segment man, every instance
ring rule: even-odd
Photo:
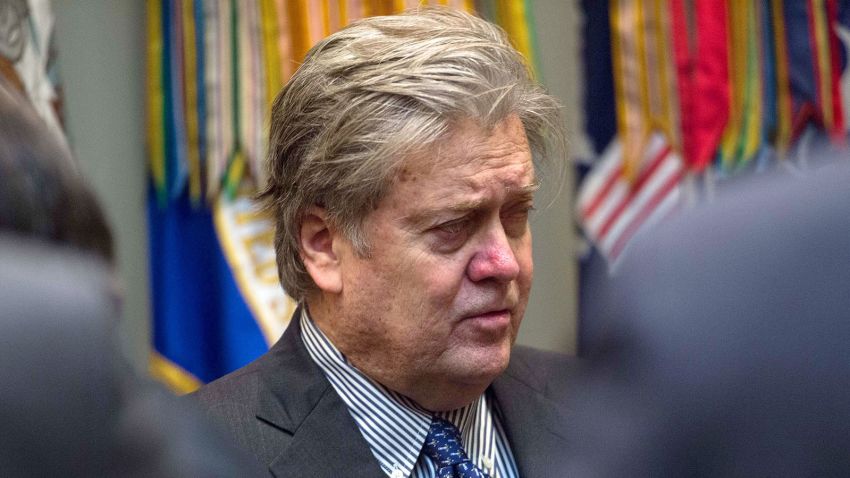
[[[3,418],[3,431],[0,435],[0,468],[3,476],[17,477],[66,476],[74,477],[103,476],[257,476],[254,461],[236,448],[199,412],[133,372],[121,357],[113,337],[118,301],[112,265],[114,259],[111,232],[98,202],[79,174],[66,148],[55,138],[17,91],[0,77],[0,281],[0,414]]]
[[[466,14],[444,9],[427,9],[398,16],[369,18],[348,27],[317,44],[275,102],[271,118],[269,183],[262,196],[277,221],[276,246],[279,274],[284,289],[301,304],[285,334],[270,352],[248,366],[201,389],[196,398],[277,476],[506,477],[558,476],[557,458],[563,448],[556,402],[569,366],[563,357],[522,348],[511,351],[528,300],[533,270],[528,218],[539,179],[531,156],[546,158],[550,139],[563,139],[557,103],[530,78],[527,66],[499,28]]]

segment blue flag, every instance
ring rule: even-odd
[[[165,209],[157,206],[155,191],[150,191],[149,198],[150,256],[153,302],[153,338],[155,355],[152,364],[154,375],[165,381],[176,390],[187,392],[198,386],[243,366],[267,350],[268,346],[259,326],[239,290],[216,234],[211,211],[205,207],[193,208],[187,191]]]

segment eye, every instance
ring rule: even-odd
[[[469,233],[470,227],[472,220],[468,217],[464,217],[442,223],[436,226],[431,230],[437,241],[436,245],[438,250],[446,251],[455,249],[464,243]]]
[[[524,234],[528,227],[528,220],[531,213],[534,209],[533,204],[522,204],[504,211],[501,216],[506,235],[510,237],[518,237]]]
[[[469,222],[469,218],[462,218],[454,220],[438,225],[436,228],[439,232],[449,236],[459,234],[464,231]]]

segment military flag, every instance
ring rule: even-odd
[[[834,0],[748,0],[743,2],[703,0],[610,0],[605,7],[590,1],[582,3],[590,26],[603,8],[609,19],[617,134],[593,164],[579,188],[576,214],[586,236],[614,268],[633,235],[673,211],[675,198],[711,196],[714,181],[748,170],[768,168],[770,162],[789,157],[803,129],[819,131],[837,147],[847,147],[846,104],[848,4]],[[585,57],[587,71],[602,70],[591,65],[599,59]],[[596,44],[601,40],[588,29],[587,44]],[[587,125],[590,135],[603,120],[596,119]],[[587,118],[599,117],[592,111],[586,112]],[[586,100],[588,107],[601,101]],[[674,58],[672,67],[666,63],[668,58]]]
[[[681,134],[679,100],[676,90],[677,79],[671,40],[672,30],[666,3],[659,0],[612,0],[609,4],[610,35],[617,136],[610,142],[585,178],[578,194],[577,217],[586,235],[613,267],[633,236],[677,208],[681,196],[680,185],[684,170],[681,154]]]

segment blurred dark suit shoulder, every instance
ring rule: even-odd
[[[621,476],[625,472],[658,476],[846,476],[850,470],[850,293],[850,165],[842,161],[799,176],[789,175],[754,178],[725,191],[715,203],[689,210],[640,239],[629,251],[616,279],[600,294],[607,299],[603,340],[591,345],[593,370],[578,386],[582,388],[571,432],[585,438],[574,460],[578,469],[593,470],[588,476]]]
[[[117,319],[117,300],[111,271],[102,260],[74,249],[10,234],[0,234],[0,345],[0,415],[4,416],[0,444],[0,468],[2,476],[142,476],[146,477],[185,476],[258,476],[254,463],[228,442],[224,435],[191,405],[180,403],[161,387],[135,374],[118,353],[113,334]]]

